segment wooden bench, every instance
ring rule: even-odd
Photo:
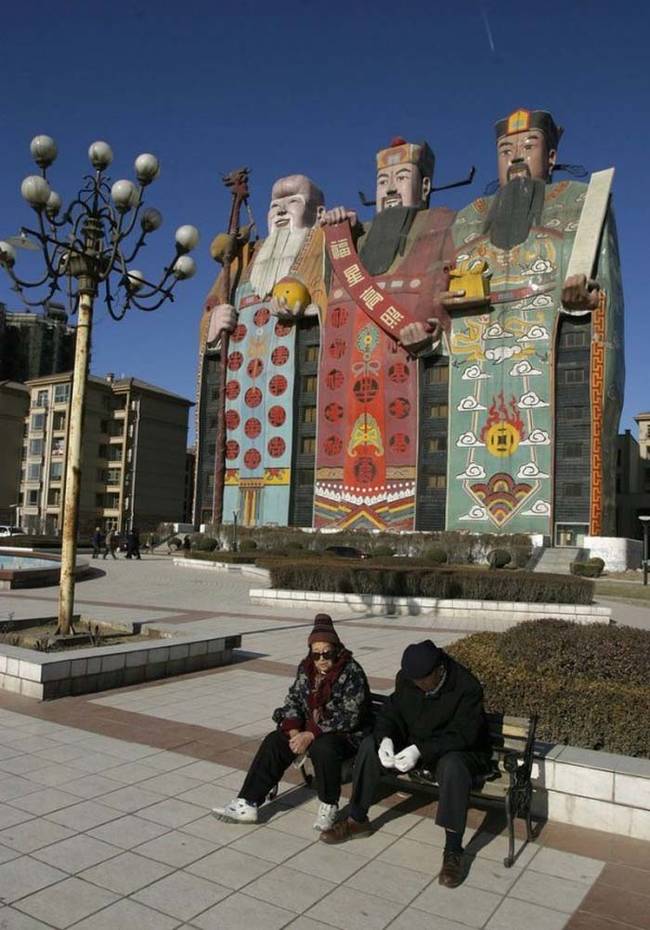
[[[486,713],[493,750],[492,760],[493,768],[491,772],[476,782],[471,791],[471,797],[482,802],[503,803],[506,815],[508,834],[508,853],[504,860],[504,865],[509,868],[515,860],[515,846],[514,823],[516,817],[524,818],[526,825],[526,843],[534,838],[531,814],[532,790],[531,776],[537,716],[518,717],[495,713]],[[435,793],[437,788],[433,774],[427,770],[417,768],[405,774],[391,772],[382,779],[384,783],[393,784],[397,789],[413,792]],[[377,715],[389,696],[372,692],[371,696],[373,715]],[[343,782],[352,781],[353,759],[344,767]],[[313,771],[306,771],[307,765],[302,765],[301,769],[306,786],[312,786]]]

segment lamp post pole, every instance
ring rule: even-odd
[[[178,281],[192,277],[196,269],[193,259],[187,254],[198,244],[199,232],[189,224],[178,228],[175,235],[175,253],[156,284],[130,265],[145,243],[146,236],[160,227],[162,220],[160,212],[153,208],[143,209],[145,188],[159,175],[159,160],[150,153],[139,154],[134,163],[137,184],[126,178],[111,184],[105,172],[113,161],[113,152],[107,142],[97,141],[90,146],[88,154],[94,172],[85,176],[82,187],[58,220],[62,207],[61,197],[48,185],[47,170],[57,158],[57,145],[51,137],[43,135],[32,139],[30,151],[42,174],[26,177],[21,186],[21,194],[36,213],[37,229],[21,228],[20,236],[0,243],[0,261],[26,306],[41,306],[64,284],[70,296],[70,313],[77,313],[76,335],[66,470],[58,622],[58,633],[69,634],[72,628],[82,463],[82,439],[94,303],[101,286],[103,306],[113,319],[120,321],[131,307],[151,312],[174,297],[172,291]],[[14,271],[16,256],[15,246],[42,252],[46,271],[38,281],[21,280]],[[24,291],[32,288],[48,289],[38,300],[27,300]],[[136,242],[126,245],[139,217],[141,230]]]
[[[237,538],[237,520],[238,516],[237,511],[233,511],[233,542],[232,551],[236,553],[238,545]]]
[[[648,583],[649,559],[649,543],[650,521],[650,515],[639,516],[639,519],[642,524],[643,532],[643,583],[646,587]]]

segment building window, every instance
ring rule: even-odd
[[[31,429],[34,431],[42,431],[44,428],[45,419],[45,415],[41,413],[37,414],[33,414],[31,418]]]
[[[40,481],[41,475],[41,463],[29,463],[27,467],[27,481]]]
[[[48,492],[47,502],[48,506],[60,506],[61,500],[61,490],[58,488],[51,488]]]
[[[220,394],[219,387],[213,387],[211,391],[211,400],[215,401],[219,399]]]
[[[210,458],[214,458],[216,454],[216,443],[211,443],[207,445],[207,456]]]
[[[40,489],[30,489],[27,493],[27,502],[28,506],[38,506],[40,498]]]
[[[427,382],[430,384],[448,383],[448,376],[449,372],[448,365],[435,365],[427,370]]]
[[[564,405],[559,407],[558,414],[558,418],[562,420],[579,420],[588,419],[588,408],[584,406],[572,406]]]
[[[54,403],[67,403],[70,395],[70,383],[60,384],[55,385],[54,394]]]
[[[315,437],[303,437],[301,441],[301,453],[307,454],[311,454],[315,453],[316,449],[316,442]]]
[[[64,438],[55,438],[52,440],[51,453],[52,457],[61,456],[64,454]]]
[[[39,438],[37,439],[31,439],[29,443],[29,456],[41,456],[43,449],[43,440]]]
[[[446,474],[434,474],[427,477],[427,488],[432,489],[446,489]]]
[[[317,414],[317,406],[304,406],[302,413],[302,423],[315,423]]]
[[[50,481],[61,481],[63,474],[63,462],[51,462],[50,467]]]
[[[100,422],[100,432],[104,434],[108,433],[109,428],[109,424],[107,419],[102,419]]]
[[[97,493],[96,496],[96,507],[100,509],[104,507],[104,494],[102,493]]]
[[[123,446],[118,444],[109,447],[107,456],[108,460],[113,462],[117,461],[121,462],[123,453]]]
[[[317,379],[316,375],[310,375],[303,377],[303,391],[306,393],[315,393],[317,388]]]
[[[54,413],[53,420],[53,431],[64,431],[66,424],[66,413],[63,411],[59,411]]]
[[[119,485],[120,483],[121,469],[111,468],[107,470],[106,479],[106,483],[109,485]]]
[[[583,497],[583,485],[579,483],[565,483],[561,487],[562,496],[568,498]]]
[[[569,384],[577,384],[584,383],[585,377],[584,369],[580,368],[568,368],[564,370],[564,383]]]
[[[38,407],[46,407],[48,402],[48,389],[42,389],[37,391],[35,396],[34,405]]]
[[[564,458],[575,459],[579,459],[583,457],[583,444],[579,442],[573,443],[565,443],[563,453]]]
[[[438,437],[432,437],[428,439],[427,444],[427,452],[443,452],[447,450],[447,436],[440,436]]]
[[[434,404],[430,406],[429,417],[432,418],[447,418],[448,414],[448,404]]]
[[[587,346],[587,339],[588,333],[582,329],[578,331],[571,331],[563,332],[561,336],[560,343],[563,347],[570,348],[578,348]]]
[[[300,486],[314,486],[314,469],[302,468],[297,468],[297,481]]]
[[[315,345],[310,345],[305,347],[304,354],[304,362],[317,362],[319,355],[319,346]]]

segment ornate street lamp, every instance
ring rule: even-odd
[[[144,245],[147,235],[160,227],[163,218],[157,209],[144,207],[144,190],[159,175],[159,161],[153,154],[140,154],[135,161],[136,182],[124,178],[113,183],[105,173],[113,159],[113,152],[107,142],[97,141],[90,146],[88,154],[94,172],[85,176],[80,190],[64,211],[61,197],[49,185],[47,171],[57,157],[57,145],[51,137],[40,134],[31,141],[30,152],[41,173],[26,177],[21,184],[21,194],[34,211],[37,229],[22,227],[19,237],[0,242],[0,260],[13,282],[14,288],[27,306],[40,306],[58,291],[67,292],[70,313],[77,313],[75,353],[66,471],[58,626],[59,633],[70,633],[73,610],[81,465],[81,431],[85,399],[94,300],[98,295],[114,320],[122,319],[130,307],[149,312],[174,299],[173,291],[178,281],[192,277],[197,269],[188,253],[198,244],[199,234],[195,226],[185,225],[176,229],[175,251],[157,283],[152,283],[132,263]],[[27,281],[19,278],[14,270],[16,247],[42,251],[45,268],[39,280]],[[25,292],[40,289],[39,299],[28,300]],[[131,236],[139,219],[139,234]]]

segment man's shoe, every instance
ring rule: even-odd
[[[212,809],[213,814],[219,819],[227,822],[238,823],[256,823],[258,819],[258,811],[257,806],[248,802],[242,798],[235,798],[223,807],[216,807]]]
[[[463,880],[464,876],[463,859],[463,854],[458,852],[445,850],[443,853],[443,864],[439,876],[439,884],[449,888],[455,888],[459,886]]]
[[[314,829],[322,832],[330,830],[335,824],[338,814],[338,804],[333,804],[321,803],[318,810],[317,817],[313,825]]]
[[[374,832],[370,822],[359,822],[349,817],[344,820],[338,822],[333,825],[331,829],[321,832],[320,840],[328,844],[337,844],[345,842],[352,839],[367,837]]]

